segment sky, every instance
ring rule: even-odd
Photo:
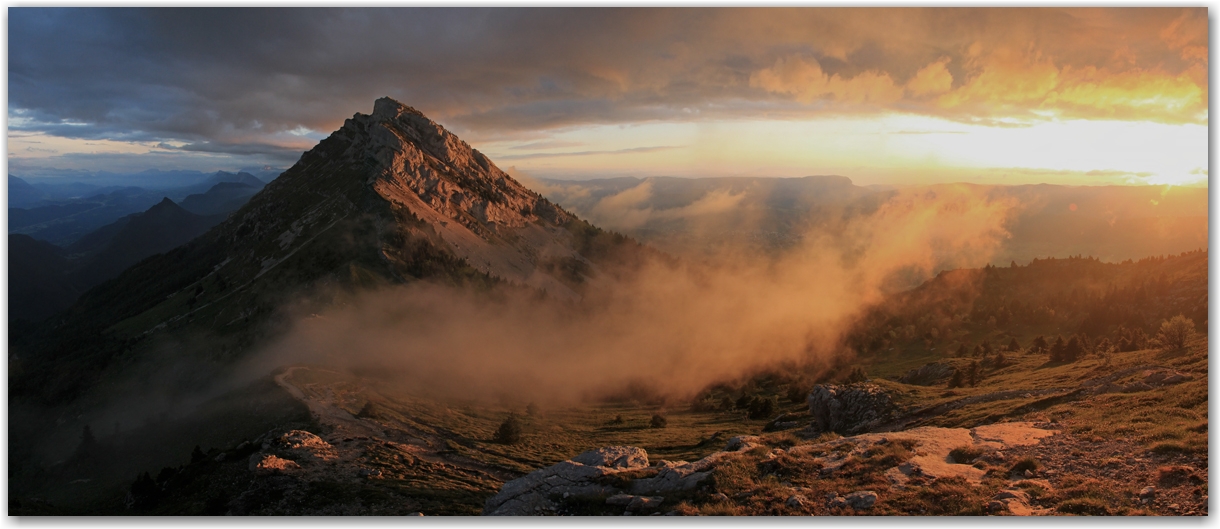
[[[843,175],[860,184],[903,185],[961,181],[996,184],[1206,184],[1208,163],[1208,29],[1206,8],[838,8],[656,9],[652,8],[100,9],[9,7],[8,171],[26,177],[84,171],[136,172],[147,169],[229,170],[254,166],[286,167],[355,113],[371,113],[374,99],[387,95],[415,107],[492,158],[500,166],[547,178]]]

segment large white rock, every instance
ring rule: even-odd
[[[557,506],[552,500],[553,496],[573,495],[580,496],[610,495],[622,492],[609,485],[599,483],[596,479],[610,475],[649,467],[647,453],[638,447],[608,447],[582,453],[574,458],[531,473],[523,477],[505,483],[500,492],[486,501],[483,515],[532,515],[553,513]]]

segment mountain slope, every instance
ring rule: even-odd
[[[36,188],[23,179],[15,176],[10,175],[8,178],[8,203],[10,207],[28,207],[48,198],[48,194],[43,191]]]
[[[125,216],[142,212],[159,202],[164,195],[159,192],[135,187],[126,187],[92,195],[85,198],[74,198],[61,203],[44,205],[28,209],[9,208],[10,224],[10,233],[21,233],[62,246],[70,245],[84,236]]]
[[[69,264],[61,249],[49,243],[36,240],[27,235],[9,234],[9,295],[8,302],[10,326],[15,319],[34,323],[62,310],[75,300],[79,292],[67,275]]]
[[[123,224],[97,253],[87,258],[74,275],[78,283],[86,288],[116,276],[132,265],[151,255],[162,253],[177,247],[200,235],[216,224],[221,217],[197,215],[186,210],[169,199],[166,198],[143,213],[119,220]],[[111,231],[104,227],[100,231]]]
[[[144,261],[83,295],[66,314],[49,322],[41,335],[23,346],[35,354],[22,354],[26,361],[14,369],[13,392],[47,402],[70,402],[104,376],[123,376],[112,360],[122,356],[126,362],[146,357],[151,344],[166,336],[205,335],[212,339],[206,352],[181,353],[201,355],[218,370],[272,332],[277,309],[322,285],[354,287],[425,279],[452,284],[485,285],[507,283],[544,291],[557,298],[577,299],[583,281],[620,262],[629,262],[646,250],[628,239],[596,229],[514,181],[479,152],[415,110],[387,98],[377,101],[372,115],[357,114],[218,226],[186,245]],[[206,378],[201,370],[191,375]]]
[[[20,233],[10,235],[9,279],[12,292],[9,299],[10,321],[37,322],[69,308],[82,291],[118,275],[128,267],[147,257],[173,249],[200,235],[223,219],[223,215],[202,216],[191,213],[166,199],[146,211],[126,216],[83,237],[65,249]]]
[[[261,184],[257,186],[241,182],[221,182],[214,185],[204,193],[191,194],[181,201],[181,206],[192,213],[203,215],[227,214],[237,210],[243,205],[255,194],[265,186]]]

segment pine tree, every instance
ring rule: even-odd
[[[979,380],[979,363],[976,361],[972,361],[968,366],[966,375],[967,383],[972,387],[976,386]]]
[[[495,434],[495,441],[502,444],[514,444],[520,441],[523,430],[522,426],[516,415],[510,414],[508,418],[500,425]]]
[[[1008,365],[1008,361],[1002,350],[996,354],[993,363],[996,369],[1004,367]]]
[[[1031,346],[1031,352],[1038,353],[1046,353],[1048,349],[1048,343],[1043,336],[1040,335],[1036,337]]]
[[[1077,336],[1073,336],[1064,347],[1061,354],[1062,361],[1067,362],[1075,362],[1083,355],[1084,351],[1081,341]]]
[[[1010,340],[1008,347],[1009,352],[1020,352],[1021,348],[1018,342],[1015,337]]]
[[[1050,348],[1050,362],[1063,362],[1065,358],[1064,356],[1066,345],[1067,345],[1062,336],[1058,336],[1053,344]]]
[[[948,383],[947,388],[952,389],[961,387],[964,385],[964,381],[963,370],[955,369]]]

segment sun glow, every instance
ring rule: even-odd
[[[966,180],[983,183],[1148,184],[1206,185],[1208,160],[1207,129],[1205,125],[1121,121],[1059,120],[1006,124],[1002,126],[972,124],[922,116],[893,114],[873,117],[844,117],[803,121],[723,121],[584,127],[555,132],[545,145],[560,145],[566,148],[533,149],[527,144],[496,142],[482,146],[493,158],[542,175],[557,177],[587,177],[623,174],[690,176],[800,176],[812,174],[841,174],[861,184],[910,184]]]

